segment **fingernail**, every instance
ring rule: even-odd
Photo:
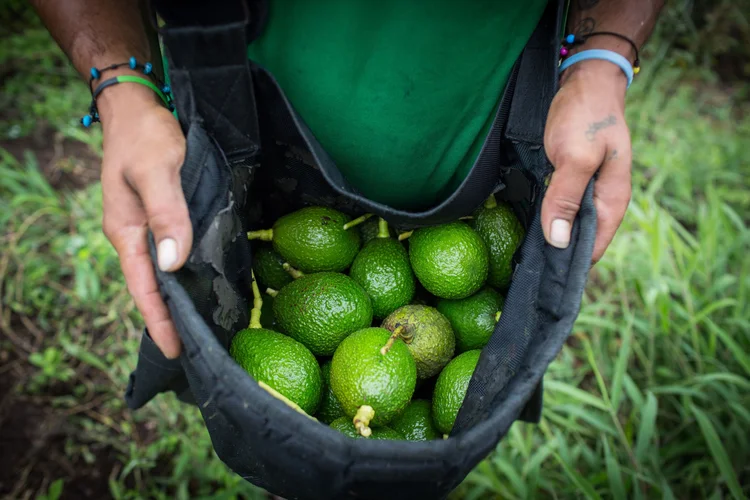
[[[158,267],[163,271],[170,271],[177,261],[177,248],[176,241],[170,238],[166,238],[159,243],[157,249]]]
[[[560,248],[567,248],[569,244],[570,240],[571,225],[567,220],[561,219],[556,219],[552,221],[550,231],[550,244],[555,247]]]

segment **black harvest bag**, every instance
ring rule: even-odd
[[[548,365],[560,351],[577,315],[591,259],[596,220],[590,184],[586,192],[568,250],[559,250],[544,243],[539,217],[545,177],[552,171],[543,149],[543,130],[548,108],[557,89],[557,68],[563,1],[552,1],[515,66],[480,155],[466,180],[450,198],[432,210],[416,213],[398,211],[363,198],[350,186],[295,112],[270,73],[246,58],[247,39],[259,31],[257,20],[249,31],[245,22],[199,25],[168,23],[162,32],[180,122],[187,138],[187,153],[181,176],[196,239],[187,266],[176,274],[157,272],[160,288],[185,347],[179,360],[166,360],[145,333],[137,365],[125,395],[130,408],[139,408],[161,392],[171,390],[200,408],[217,454],[235,472],[258,486],[290,499],[385,498],[443,498],[498,444],[515,420],[538,421],[542,405],[541,380]],[[471,212],[491,193],[511,204],[528,232],[517,255],[514,274],[501,319],[482,355],[450,439],[423,442],[354,440],[304,417],[267,393],[229,357],[227,350],[232,334],[248,324],[252,247],[244,235],[248,229],[271,224],[279,215],[306,204],[325,204],[355,215],[369,211],[404,229],[452,221]],[[262,3],[252,2],[248,17],[262,20]]]

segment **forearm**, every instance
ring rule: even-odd
[[[143,0],[29,0],[47,28],[83,78],[88,79],[90,67],[102,67],[126,61],[133,55],[140,61],[150,61],[158,75],[162,75],[161,62],[156,34],[147,19]]]
[[[664,4],[664,0],[572,0],[568,20],[567,32],[577,35],[584,35],[594,32],[608,31],[618,33],[633,40],[639,48],[645,43],[652,32],[659,13]],[[592,37],[584,46],[579,46],[571,51],[574,52],[594,47],[612,50],[632,60],[636,57],[631,45],[625,41],[616,37],[608,36]]]

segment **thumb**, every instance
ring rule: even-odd
[[[148,224],[157,246],[157,260],[159,268],[163,271],[175,271],[184,265],[191,249],[193,236],[192,227],[180,179],[179,172],[184,156],[184,150],[170,162],[148,168],[140,168],[131,175],[126,177],[133,188],[139,196],[146,212]]]
[[[596,168],[587,168],[581,165],[561,164],[556,166],[542,204],[541,220],[544,236],[548,243],[557,248],[567,248],[570,242],[572,225],[580,207],[584,192]]]

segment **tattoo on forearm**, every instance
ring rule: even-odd
[[[608,160],[614,160],[618,158],[618,153],[617,149],[614,149],[610,155],[609,154]]]
[[[599,0],[578,0],[578,6],[580,10],[586,10],[591,8],[595,6],[599,3]]]
[[[579,22],[573,31],[575,35],[581,36],[589,34],[593,32],[596,26],[596,21],[591,17],[586,17]]]
[[[600,121],[591,123],[588,129],[585,133],[585,135],[588,141],[592,142],[595,140],[596,134],[601,130],[613,126],[617,123],[616,117],[611,114],[608,117]]]

